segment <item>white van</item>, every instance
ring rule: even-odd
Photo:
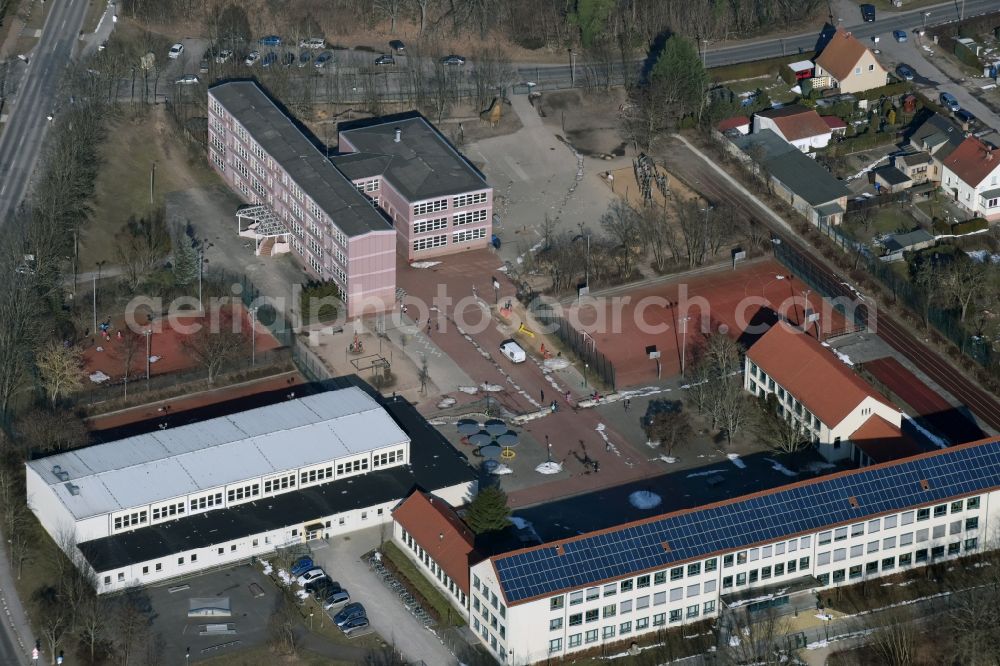
[[[526,351],[515,341],[511,339],[501,342],[500,349],[503,354],[514,363],[523,363],[526,359]]]

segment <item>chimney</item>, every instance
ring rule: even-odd
[[[395,143],[399,143],[401,139],[401,129],[397,127],[397,128],[394,129],[394,141]]]

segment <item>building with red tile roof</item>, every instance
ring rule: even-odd
[[[716,128],[718,131],[724,133],[730,130],[735,130],[744,135],[749,133],[750,129],[750,120],[747,116],[740,115],[725,119],[716,124]]]
[[[851,456],[850,438],[870,417],[879,416],[898,429],[903,415],[895,406],[853,371],[844,360],[800,328],[780,321],[756,341],[746,354],[744,380],[746,389],[760,398],[774,393],[780,406],[781,413],[807,431],[823,456],[831,461]]]
[[[445,597],[463,612],[467,612],[469,589],[469,568],[481,559],[475,548],[475,536],[450,504],[432,494],[417,490],[399,504],[393,511],[393,537],[398,546],[422,569],[425,576],[443,591]]]
[[[852,93],[861,92],[886,85],[887,81],[887,72],[878,61],[870,50],[848,31],[839,28],[822,49],[821,53],[816,59],[814,76],[819,79],[827,78],[829,87],[836,88],[841,93]]]
[[[814,109],[807,108],[801,105],[796,104],[774,109],[763,110],[755,114],[753,129],[755,134],[769,128],[786,141],[804,152],[824,147],[829,143],[832,133],[830,128]]]
[[[828,115],[826,116],[820,116],[824,122],[834,135],[845,135],[847,126],[845,121],[837,116]]]
[[[862,466],[887,462],[923,453],[925,449],[918,444],[898,427],[877,415],[873,415],[866,421],[851,435],[852,451],[852,458]]]
[[[941,188],[973,215],[983,217],[991,221],[1000,219],[1000,152],[993,146],[974,136],[969,136],[943,160]]]

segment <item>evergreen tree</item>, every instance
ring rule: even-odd
[[[173,245],[173,271],[175,283],[180,286],[187,286],[196,280],[198,275],[198,256],[190,238],[182,227],[178,227],[174,234]]]
[[[510,524],[509,518],[511,511],[508,505],[508,499],[506,494],[497,484],[482,488],[470,504],[465,515],[465,521],[473,532],[477,535],[502,530]]]

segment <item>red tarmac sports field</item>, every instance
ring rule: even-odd
[[[693,353],[708,333],[722,331],[748,345],[774,321],[775,312],[796,324],[802,321],[804,305],[819,316],[819,321],[808,327],[808,333],[815,336],[818,328],[821,339],[845,330],[846,324],[844,316],[776,261],[766,260],[677,282],[662,283],[632,290],[615,290],[613,295],[597,297],[566,309],[564,315],[569,322],[592,337],[597,350],[607,356],[615,368],[616,385],[620,388],[643,384],[657,379],[657,362],[649,358],[646,348],[655,345],[660,354],[661,378],[681,374],[681,348],[688,366],[692,361]]]

